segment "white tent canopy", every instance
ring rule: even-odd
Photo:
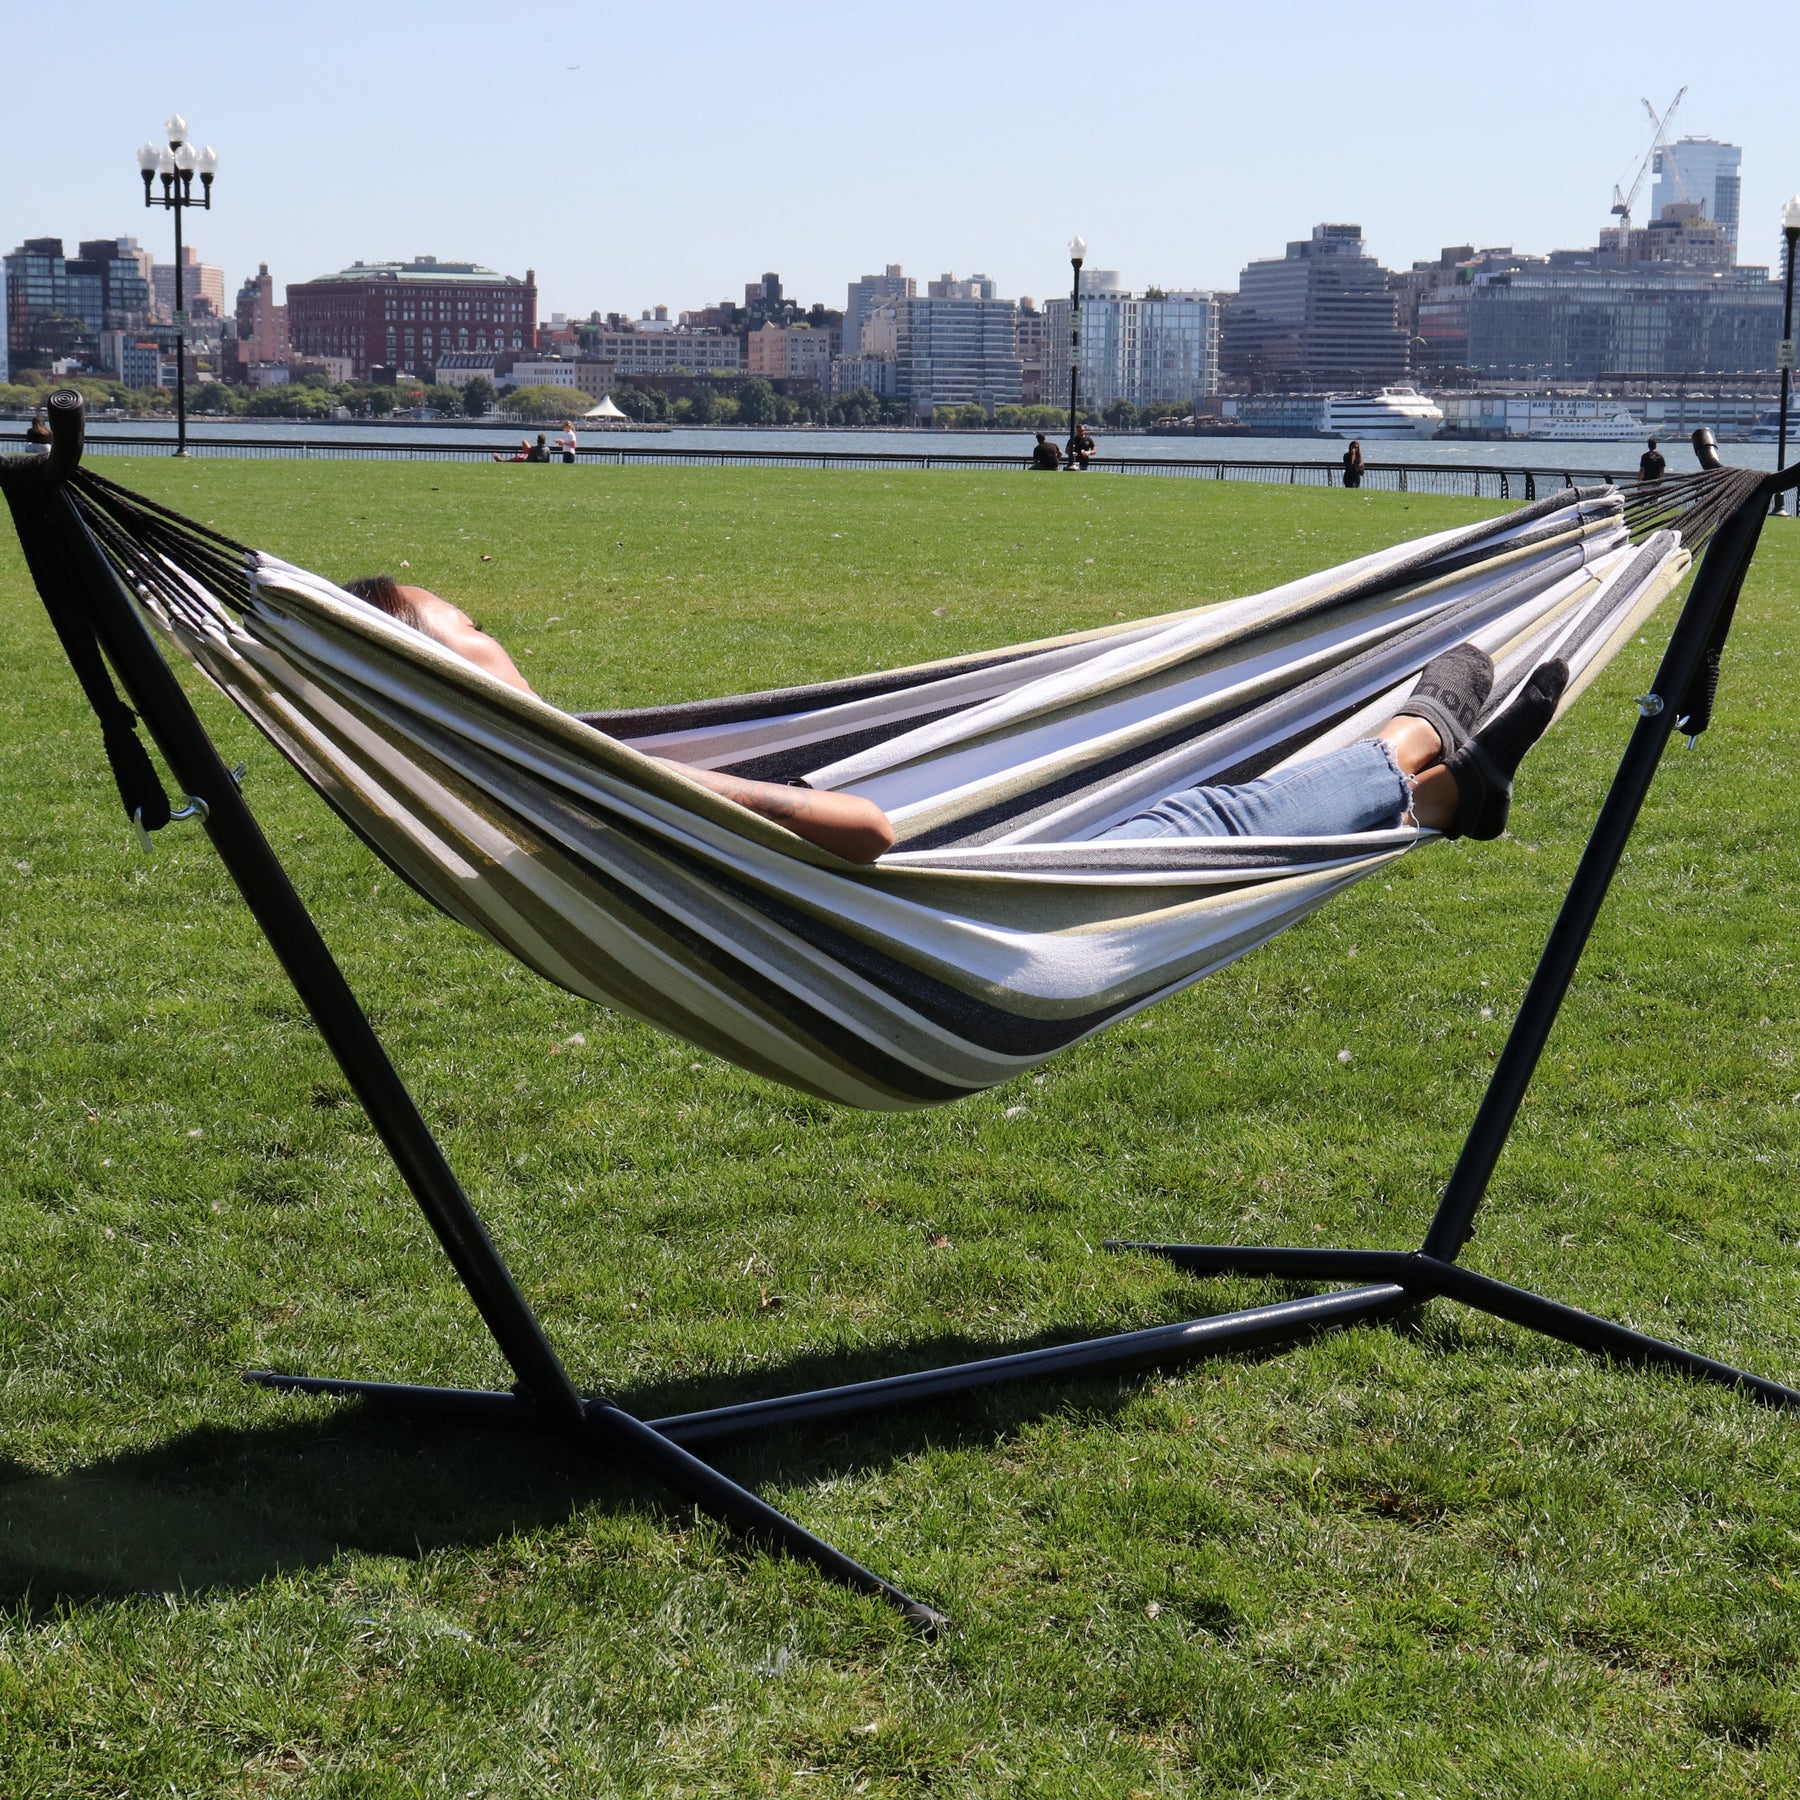
[[[585,418],[594,418],[612,420],[625,420],[628,416],[617,407],[610,397],[606,396],[601,399],[599,403],[581,416]]]

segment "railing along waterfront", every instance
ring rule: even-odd
[[[645,445],[609,444],[580,447],[578,462],[608,466],[639,465],[831,468],[872,470],[943,469],[1025,470],[1030,462],[1022,455],[941,451],[862,451],[652,447]],[[1527,501],[1556,488],[1631,479],[1626,473],[1583,469],[1371,462],[1365,465],[1361,486],[1368,489]],[[286,438],[188,438],[189,456],[329,460],[409,460],[481,462],[493,460],[494,446],[440,441],[406,443]],[[1175,457],[1119,457],[1096,460],[1087,475],[1142,475],[1318,487],[1341,487],[1343,472],[1338,460],[1246,460]],[[86,440],[89,454],[168,454],[167,438],[94,433]]]

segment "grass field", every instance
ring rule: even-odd
[[[1492,1795],[1781,1795],[1800,1782],[1800,1422],[1666,1376],[1630,1372],[1442,1305],[1402,1324],[1132,1381],[1049,1386],[721,1451],[721,1466],[958,1621],[935,1643],[802,1569],[753,1554],[631,1476],[537,1442],[374,1427],[356,1412],[244,1390],[242,1366],[501,1385],[499,1361],[200,834],[171,828],[148,860],[131,849],[92,726],[9,538],[0,533],[0,1005],[0,1793],[15,1795]],[[924,1116],[839,1114],[567,998],[425,908],[369,857],[218,697],[200,707],[448,1151],[578,1377],[651,1414],[1276,1297],[1273,1285],[1199,1282],[1094,1248],[1112,1235],[1411,1245],[1449,1167],[1651,672],[1666,613],[1529,764],[1506,841],[1430,847],[1225,973],[1008,1089]],[[561,704],[624,705],[847,673],[1242,591],[1491,509],[1414,497],[1094,478],[105,461],[104,470],[246,539],[341,578],[386,567],[468,604]],[[1800,1377],[1795,740],[1800,531],[1772,525],[1743,600],[1717,727],[1695,753],[1670,755],[1495,1185],[1471,1263],[1790,1381]]]

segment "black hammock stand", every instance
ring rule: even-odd
[[[1772,497],[1800,485],[1800,465],[1772,476],[1721,468],[1707,432],[1694,434],[1702,472],[1632,490],[1626,513],[1638,534],[1669,522],[1705,551],[1574,877],[1430,1227],[1417,1250],[1114,1243],[1108,1249],[1158,1253],[1189,1272],[1361,1284],[1258,1307],[819,1390],[646,1420],[576,1387],[452,1170],[120,578],[132,552],[112,541],[81,491],[112,486],[80,471],[84,417],[79,393],[59,390],[47,406],[54,441],[47,456],[0,458],[0,479],[32,576],[95,716],[127,816],[144,833],[182,817],[199,819],[517,1379],[507,1392],[246,1372],[245,1380],[278,1390],[355,1398],[482,1426],[543,1429],[600,1454],[625,1454],[670,1490],[753,1539],[808,1562],[836,1582],[888,1601],[928,1632],[946,1621],[727,1477],[689,1448],[804,1422],[844,1418],[1017,1381],[1175,1364],[1221,1353],[1293,1343],[1324,1330],[1387,1318],[1434,1298],[1450,1299],[1622,1362],[1666,1365],[1779,1407],[1800,1407],[1799,1391],[1463,1267],[1458,1259],[1672,732],[1696,739],[1711,723],[1722,651]],[[173,809],[135,727],[140,717],[186,798]],[[138,496],[138,519],[153,538],[156,518],[204,533]],[[219,580],[240,579],[229,541],[215,537]]]

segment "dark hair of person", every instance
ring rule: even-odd
[[[422,632],[426,631],[423,618],[416,606],[401,590],[400,584],[391,575],[379,574],[342,583],[343,590],[373,605],[399,622]]]

